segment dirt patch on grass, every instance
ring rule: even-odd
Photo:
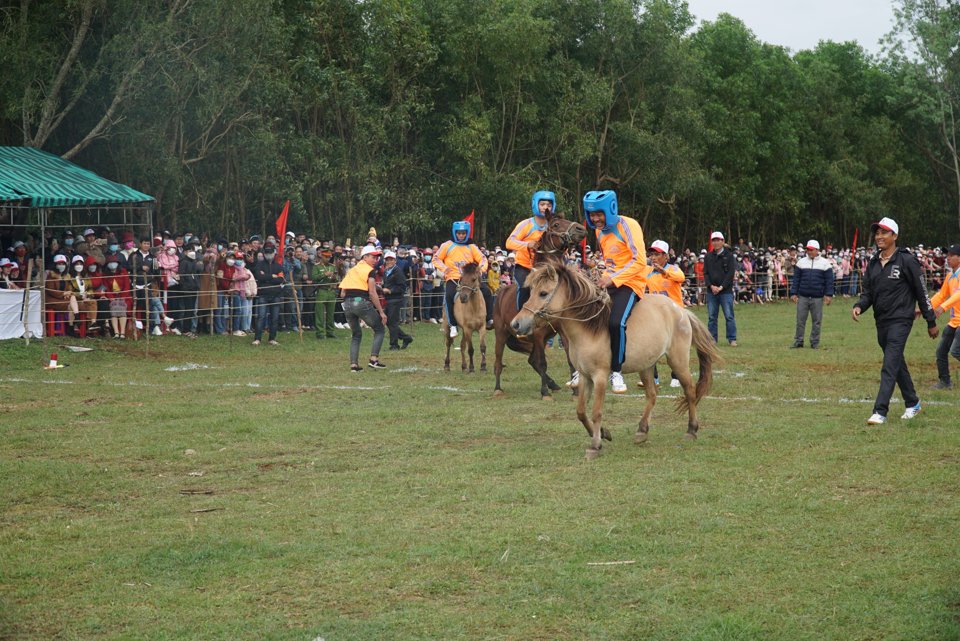
[[[261,392],[253,394],[253,398],[260,400],[269,400],[273,399],[286,398],[306,393],[311,390],[300,388],[292,388],[290,389],[285,389],[272,392]]]
[[[27,401],[20,403],[4,403],[0,404],[0,412],[13,412],[47,407],[51,404],[49,400],[36,400],[32,401]]]

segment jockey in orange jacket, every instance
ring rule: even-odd
[[[454,301],[463,266],[472,263],[477,264],[481,273],[485,273],[488,268],[487,259],[480,251],[477,245],[469,242],[471,227],[468,221],[457,221],[452,224],[451,240],[444,242],[434,256],[434,266],[443,273],[445,282],[444,305],[450,328],[450,338],[458,335],[456,320],[453,313]],[[489,330],[492,326],[493,305],[491,293],[483,278],[480,290],[486,305],[486,323]]]
[[[628,217],[618,215],[617,196],[613,190],[587,192],[583,199],[586,226],[597,231],[598,241],[605,264],[605,270],[598,285],[607,288],[611,299],[611,313],[609,323],[611,346],[611,392],[618,394],[626,393],[626,387],[621,371],[624,358],[626,337],[625,328],[635,302],[642,297],[646,287],[646,253],[642,229],[637,221]]]
[[[524,286],[525,280],[534,267],[535,255],[531,248],[538,242],[548,225],[548,217],[554,212],[556,205],[555,193],[548,191],[537,191],[532,195],[531,204],[533,216],[518,223],[506,242],[506,248],[515,252],[516,262],[514,269],[514,279],[517,285],[517,310],[521,309],[523,305],[529,298],[530,294],[529,289]]]

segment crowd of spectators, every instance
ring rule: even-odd
[[[252,236],[236,241],[188,232],[137,236],[132,231],[87,228],[80,235],[66,229],[39,241],[30,238],[11,239],[0,261],[0,289],[26,288],[43,289],[45,307],[66,316],[69,331],[78,331],[84,323],[87,335],[122,338],[143,332],[192,336],[202,333],[244,335],[255,333],[259,342],[258,315],[270,330],[271,342],[276,342],[276,332],[307,330],[322,338],[330,332],[317,322],[345,272],[357,263],[363,244],[373,244],[396,253],[395,267],[407,282],[399,310],[401,324],[416,321],[440,323],[444,280],[432,260],[439,245],[420,247],[398,242],[383,244],[372,227],[364,243],[338,243],[288,231],[284,238]],[[735,302],[760,304],[787,298],[795,264],[803,254],[803,245],[757,248],[742,239],[728,245],[735,257],[737,269],[734,282]],[[862,275],[870,255],[867,248],[847,249],[826,245],[821,255],[832,264],[837,296],[850,297],[860,294]],[[708,249],[670,250],[669,262],[685,272],[684,299],[691,306],[705,302],[703,263]],[[514,255],[498,246],[482,249],[491,267],[485,278],[492,293],[513,281]],[[919,245],[913,249],[923,267],[930,292],[939,289],[946,271],[946,251]],[[568,252],[568,262],[602,270],[603,262],[588,249],[582,257],[578,249]],[[339,301],[334,301],[333,328],[347,327]],[[276,315],[256,302],[276,297]],[[272,274],[256,269],[259,261],[276,264]],[[384,277],[381,260],[377,282]]]

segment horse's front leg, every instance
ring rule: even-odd
[[[472,371],[472,345],[470,339],[469,339],[471,332],[464,327],[463,328],[462,336],[460,346],[461,350],[462,372],[467,372],[467,355],[469,350],[470,356],[470,371]]]
[[[554,400],[550,392],[548,381],[549,378],[546,373],[544,368],[545,358],[542,358],[543,350],[542,338],[534,335],[531,337],[532,345],[531,353],[528,358],[528,362],[535,371],[540,375],[541,383],[541,400],[550,401]]]
[[[639,426],[635,436],[635,443],[640,444],[647,441],[650,427],[649,420],[653,408],[655,404],[657,392],[652,368],[649,368],[639,373],[644,386],[646,402]]]
[[[495,379],[495,383],[494,396],[500,396],[504,394],[501,385],[501,376],[503,368],[503,361],[504,349],[506,345],[507,336],[500,326],[498,326],[495,335],[495,363],[494,367]]]
[[[448,327],[444,326],[445,340],[446,352],[444,364],[444,371],[450,372],[450,354],[452,343],[453,342],[449,335],[449,331]]]
[[[585,459],[592,460],[599,456],[602,445],[601,441],[603,428],[602,423],[603,405],[605,396],[607,381],[607,376],[605,372],[599,374],[594,371],[591,375],[594,389],[592,414],[591,419],[592,426],[591,435],[591,446],[587,449]],[[584,397],[587,393],[588,392],[584,392]]]
[[[569,342],[566,338],[564,333],[561,331],[559,333],[567,360],[570,376],[572,378],[576,370],[574,367],[570,358],[569,349]],[[572,386],[571,389],[573,396],[577,396],[579,392],[578,386]]]

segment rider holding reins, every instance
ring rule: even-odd
[[[549,216],[554,212],[556,205],[555,193],[549,191],[537,191],[532,195],[531,205],[533,216],[518,223],[506,242],[506,248],[515,252],[514,280],[517,286],[517,310],[521,309],[530,296],[529,288],[524,287],[525,280],[534,267],[535,255],[533,248],[547,229]]]
[[[478,265],[480,272],[485,273],[488,268],[487,259],[480,251],[477,245],[469,242],[471,227],[469,221],[457,221],[452,224],[452,238],[441,245],[434,257],[434,266],[443,273],[445,282],[444,305],[449,323],[450,338],[458,335],[456,318],[453,313],[454,301],[463,267],[471,263]],[[493,309],[492,296],[486,285],[482,284],[480,289],[486,305],[487,327],[492,327],[492,319]]]
[[[609,322],[611,349],[611,392],[622,395],[627,389],[621,371],[625,356],[626,326],[631,310],[638,299],[642,298],[646,285],[646,253],[642,229],[637,221],[628,217],[618,215],[617,196],[612,190],[586,192],[583,200],[586,225],[597,231],[598,243],[605,261],[605,269],[598,286],[607,288],[611,301],[611,312]]]

